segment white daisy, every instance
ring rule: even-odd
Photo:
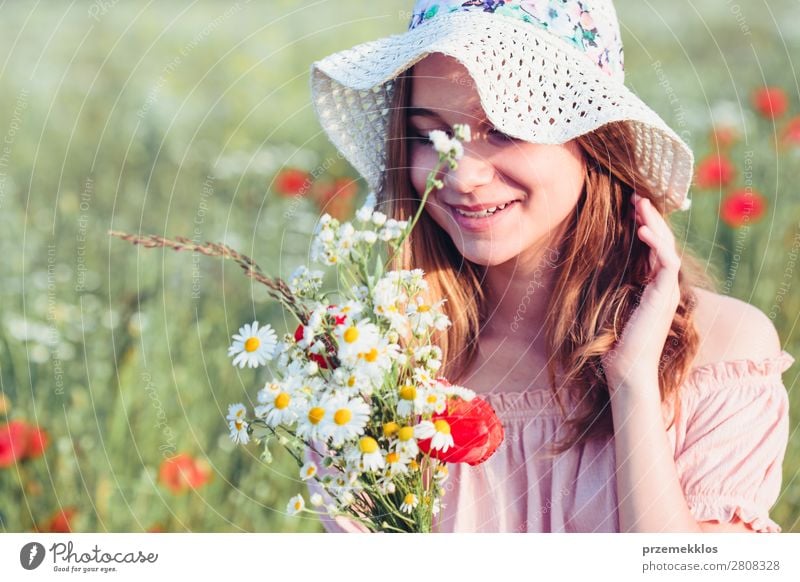
[[[446,396],[442,391],[435,388],[425,388],[423,390],[422,399],[423,403],[420,411],[419,412],[424,415],[429,414],[443,414],[447,407]]]
[[[395,446],[395,450],[407,459],[414,459],[419,453],[414,427],[408,426],[404,426],[397,431],[397,442]]]
[[[330,437],[333,446],[341,446],[345,441],[353,439],[363,433],[370,414],[370,406],[360,398],[350,398],[340,395],[331,400],[327,407],[329,412],[323,420],[324,426],[322,430],[326,437]]]
[[[404,384],[399,388],[398,395],[397,414],[403,417],[408,416],[414,413],[417,408],[421,409],[424,403],[423,398],[424,396],[422,391],[412,384]]]
[[[446,452],[454,443],[449,424],[445,419],[438,419],[432,422],[425,420],[414,427],[414,436],[423,440],[431,438],[431,449]]]
[[[385,460],[377,442],[373,437],[365,436],[359,440],[359,448],[362,454],[362,460],[364,468],[364,471],[376,471],[385,467]]]
[[[359,354],[368,352],[378,344],[381,337],[378,327],[367,319],[363,319],[358,322],[354,322],[348,318],[348,321],[343,325],[335,327],[334,331],[338,344],[338,355],[341,360],[346,363],[351,364],[357,363]]]
[[[350,396],[355,396],[361,393],[367,395],[372,392],[373,387],[369,377],[364,369],[357,367],[353,368],[342,366],[333,371],[333,380],[336,385],[339,386],[342,392]]]
[[[305,440],[322,441],[326,438],[323,435],[324,420],[326,416],[330,414],[326,408],[324,401],[312,401],[302,407],[299,412],[296,433],[298,437]]]
[[[239,329],[239,333],[233,336],[233,344],[229,347],[228,356],[234,356],[232,364],[241,368],[247,366],[254,368],[263,365],[274,357],[277,340],[277,335],[269,324],[259,328],[258,322],[254,320],[253,324],[246,324]]]
[[[435,470],[434,475],[435,480],[439,483],[444,483],[447,479],[449,475],[449,469],[445,463],[439,463]]]
[[[407,513],[411,513],[417,506],[419,502],[418,497],[412,493],[408,493],[404,498],[403,502],[400,507],[400,511]]]
[[[226,418],[229,420],[230,436],[234,443],[243,444],[247,444],[250,439],[247,431],[248,425],[245,419],[246,409],[243,404],[239,403],[229,405],[229,412]]]
[[[280,383],[269,383],[257,394],[258,400],[261,404],[255,408],[256,417],[263,418],[269,426],[275,427],[281,424],[288,425],[292,424],[298,417],[298,403],[295,402],[295,395],[284,385]],[[298,401],[302,404],[303,400]]]
[[[304,498],[299,494],[290,499],[287,505],[287,513],[290,515],[296,515],[305,509],[305,503]]]
[[[324,500],[321,494],[319,493],[315,493],[311,495],[310,500],[311,505],[315,507],[320,507],[324,504]]]
[[[318,468],[316,464],[309,461],[302,466],[300,470],[300,476],[301,480],[306,480],[310,479],[315,476],[318,472]]]
[[[408,474],[408,458],[395,451],[391,451],[386,456],[385,460],[387,467],[389,476],[393,477],[399,474]]]
[[[435,326],[436,319],[441,313],[441,309],[444,299],[434,304],[428,304],[423,297],[418,296],[408,304],[406,311],[411,325],[415,333],[420,334],[425,332],[430,328]]]

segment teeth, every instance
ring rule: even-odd
[[[461,210],[462,209],[455,208],[456,211],[463,216],[477,218],[483,217],[487,217],[504,208],[511,204],[511,202],[500,205],[486,209],[480,212],[469,212]]]

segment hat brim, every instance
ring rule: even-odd
[[[385,145],[394,78],[431,53],[442,53],[458,60],[473,78],[486,115],[493,125],[510,136],[534,143],[561,144],[612,122],[623,122],[630,126],[636,141],[636,162],[654,195],[662,199],[666,213],[686,206],[694,162],[692,151],[658,114],[645,104],[620,81],[605,73],[577,49],[542,29],[510,17],[472,12],[457,12],[442,15],[407,32],[364,43],[333,54],[311,65],[312,100],[321,125],[333,143],[364,178],[372,190],[378,191],[386,165]]]

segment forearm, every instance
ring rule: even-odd
[[[700,527],[690,512],[679,480],[669,440],[664,425],[657,379],[621,386],[613,394],[611,400],[615,437],[616,475],[620,528],[621,532],[701,532]]]

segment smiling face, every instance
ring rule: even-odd
[[[426,203],[426,210],[437,224],[446,231],[465,258],[479,265],[493,266],[555,246],[579,200],[584,184],[584,158],[581,149],[574,140],[562,145],[534,144],[510,137],[493,128],[482,109],[479,96],[467,70],[456,59],[435,52],[414,65],[411,95],[407,118],[409,145],[410,180],[420,199],[424,191],[427,177],[438,161],[438,156],[427,138],[428,131],[439,129],[451,133],[454,124],[469,124],[473,140],[464,144],[465,153],[456,170],[443,169],[439,177],[444,180],[444,188],[431,192]],[[498,207],[489,217],[483,215]]]

